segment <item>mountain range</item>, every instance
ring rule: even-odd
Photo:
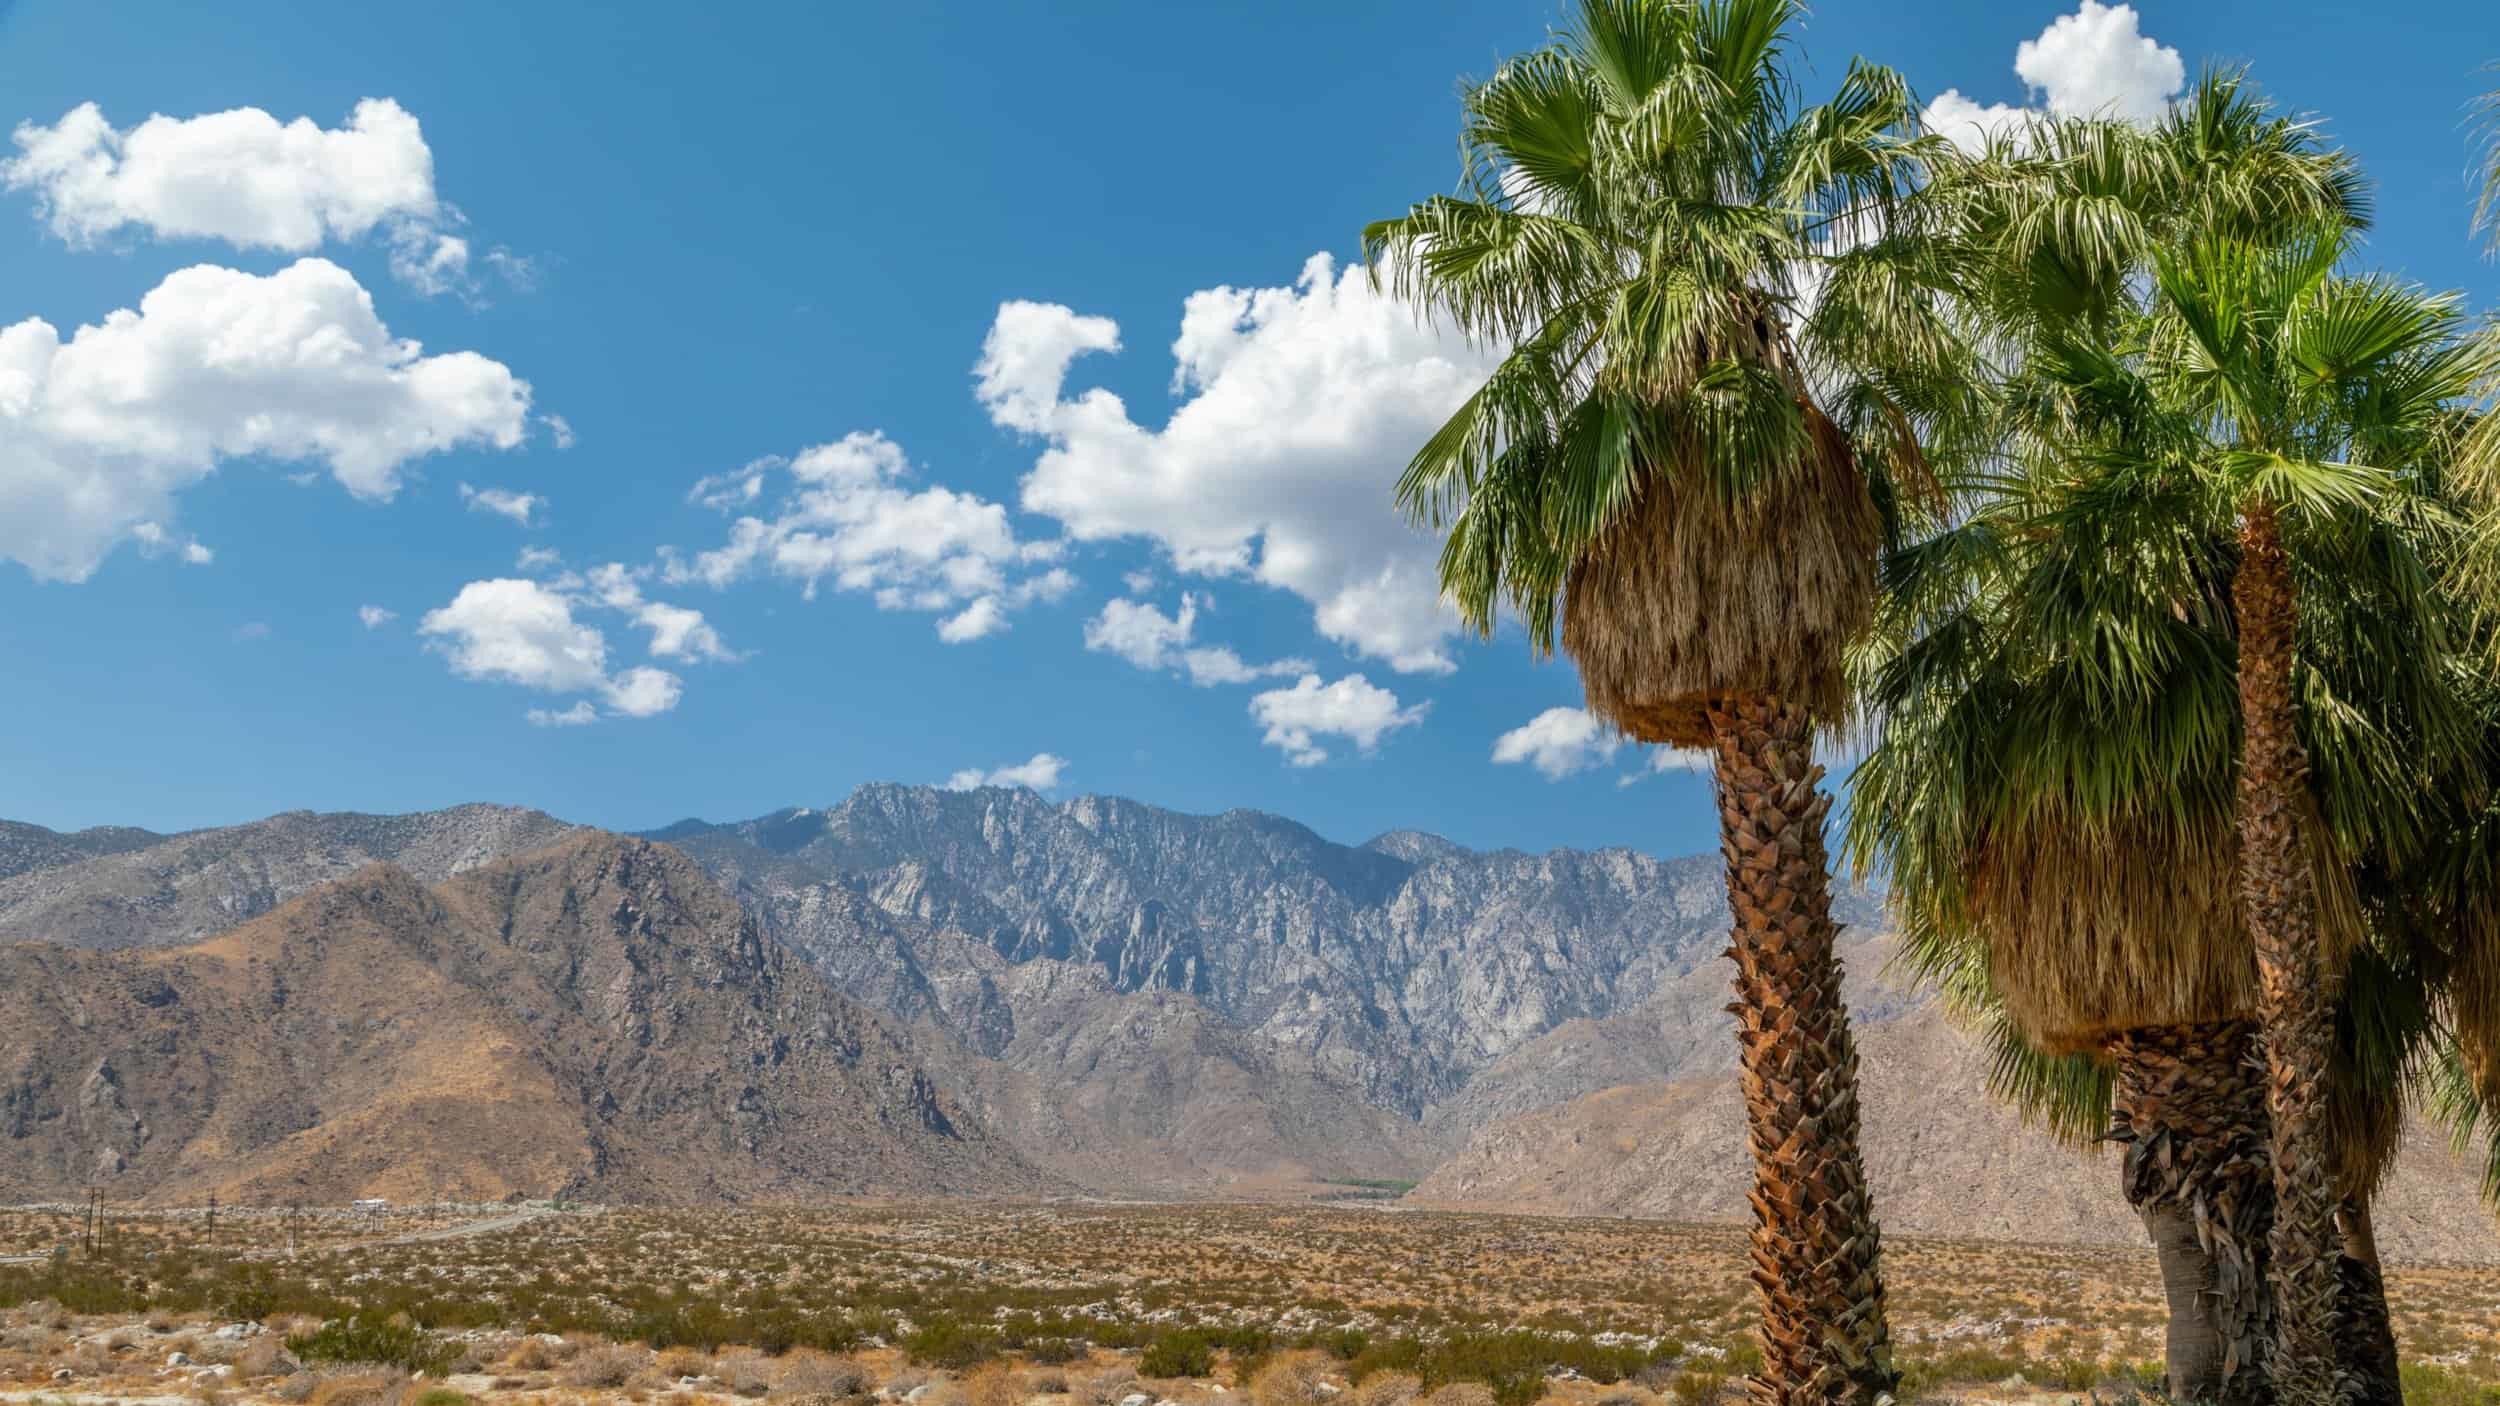
[[[547,1194],[654,1200],[791,1198],[875,1189],[1132,1196],[1351,1194],[1337,1182],[1421,1181],[1409,1198],[1438,1205],[1739,1220],[1745,1176],[1726,1022],[1725,906],[1716,856],[1663,860],[1626,849],[1480,852],[1409,830],[1348,847],[1267,813],[1189,816],[1118,798],[866,785],[836,805],[613,837],[525,809],[481,805],[390,817],[300,813],[187,834],[1,826],[0,1200],[59,1194],[100,1174],[130,1195],[327,1199],[356,1195]],[[2052,1145],[1986,1099],[1971,1048],[1928,1001],[1889,982],[1881,895],[1853,886],[1836,895],[1852,999],[1868,1050],[1869,1162],[1897,1230],[2134,1241],[2112,1164]],[[2398,1173],[2390,1253],[2500,1253],[2465,1168],[2426,1149]]]

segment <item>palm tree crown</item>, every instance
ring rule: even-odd
[[[1801,108],[1786,69],[1794,0],[1589,0],[1570,32],[1503,67],[1466,97],[1464,193],[1430,200],[1365,232],[1373,273],[1470,335],[1510,350],[1483,388],[1417,453],[1398,490],[1408,511],[1448,530],[1441,576],[1469,623],[1487,633],[1507,602],[1542,652],[1562,639],[1599,714],[1642,740],[1699,745],[1704,701],[1732,690],[1776,694],[1833,720],[1846,711],[1840,652],[1866,621],[1890,481],[1922,470],[1914,427],[1928,400],[1950,393],[1957,342],[1928,305],[1919,245],[1899,231],[1921,159],[1937,142],[1916,135],[1916,103],[1897,73],[1855,64],[1829,102]]]

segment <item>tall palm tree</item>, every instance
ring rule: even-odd
[[[2271,1245],[2278,1328],[2277,1394],[2294,1403],[2326,1402],[2333,1393],[2337,1228],[2326,1083],[2333,1048],[2331,951],[2322,954],[2309,831],[2317,824],[2307,783],[2312,759],[2301,735],[2293,666],[2301,620],[2285,517],[2301,531],[2332,533],[2381,494],[2404,490],[2403,474],[2472,383],[2453,304],[2380,279],[2338,277],[2342,237],[2327,234],[2273,249],[2235,240],[2212,239],[2159,259],[2161,390],[2195,425],[2202,467],[2237,506],[2239,558],[2232,577],[2241,727],[2238,781],[2241,899],[2258,965],[2276,1196]]]
[[[1856,1060],[1833,947],[1817,737],[1849,716],[1843,652],[1868,621],[1887,524],[1916,499],[1925,464],[1916,430],[1961,383],[1958,342],[1929,306],[1930,272],[1909,192],[1936,142],[1916,135],[1917,103],[1896,73],[1855,63],[1828,102],[1802,107],[1788,65],[1801,8],[1792,0],[1581,0],[1574,23],[1544,48],[1507,62],[1464,98],[1464,188],[1365,230],[1369,267],[1423,309],[1508,354],[1483,386],[1416,454],[1398,489],[1409,513],[1447,532],[1441,581],[1471,626],[1488,635],[1506,605],[1540,654],[1559,646],[1576,661],[1591,712],[1634,739],[1711,752],[1733,924],[1737,1027],[1755,1179],[1751,1252],[1762,1303],[1760,1401],[1869,1403],[1893,1386],[1876,1221],[1859,1153]]]
[[[2265,1393],[2270,1304],[2271,1119],[2245,1059],[2261,1000],[2232,878],[2238,863],[2233,501],[2197,398],[2160,374],[2183,335],[2153,281],[2165,250],[2225,239],[2250,247],[2359,223],[2364,212],[2353,168],[2299,125],[2270,115],[2231,74],[2208,73],[2189,102],[2149,132],[2107,122],[2040,121],[1939,172],[1972,245],[1964,296],[2002,372],[1986,442],[2001,454],[1962,521],[1892,561],[1886,643],[1870,682],[1886,736],[1857,777],[1853,837],[1861,861],[1888,869],[1914,950],[1976,951],[2007,1036],[2072,1056],[2116,1104],[2109,1134],[2127,1145],[2123,1183],[2160,1248],[2172,1302],[2173,1395],[2248,1400]],[[2366,651],[2310,722],[2324,748],[2316,790],[2343,804],[2337,830],[2306,834],[2301,860],[2331,901],[2326,916],[2340,954],[2363,929],[2352,866],[2367,848],[2408,841],[2421,827],[2405,805],[2403,736],[2441,715],[2435,651],[2415,650],[2390,674]],[[2422,642],[2428,606],[2415,540],[2389,523],[2308,543],[2334,622],[2367,643]],[[2409,400],[2396,418],[2431,415],[2437,393]],[[2333,676],[2312,661],[2306,687]]]

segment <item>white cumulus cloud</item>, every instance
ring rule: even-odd
[[[576,598],[539,581],[504,578],[467,582],[451,602],[422,616],[418,629],[449,661],[454,673],[466,679],[510,683],[545,692],[591,694],[619,716],[646,717],[670,710],[679,700],[682,685],[676,674],[640,665],[610,674],[606,638],[600,629],[575,618]],[[588,699],[578,700],[563,717],[532,715],[532,721],[581,722]]]
[[[1115,655],[1144,670],[1178,669],[1196,686],[1248,683],[1262,677],[1299,674],[1312,667],[1306,659],[1284,659],[1253,667],[1227,646],[1193,646],[1193,635],[1200,604],[1196,595],[1184,592],[1177,615],[1168,616],[1152,603],[1130,599],[1109,599],[1083,629],[1086,649]]]
[[[651,574],[650,568],[632,568],[612,562],[592,569],[585,577],[560,576],[554,584],[560,589],[580,587],[599,606],[623,612],[637,625],[652,632],[648,650],[654,657],[687,660],[735,661],[742,657],[728,647],[700,610],[645,599],[640,582]]]
[[[1549,779],[1557,780],[1612,759],[1622,739],[1582,708],[1556,707],[1543,711],[1528,722],[1498,736],[1490,757],[1495,764],[1529,763]]]
[[[1630,786],[1650,777],[1679,772],[1708,775],[1712,769],[1712,755],[1705,749],[1692,749],[1661,746],[1650,751],[1642,768],[1618,778],[1617,787]]]
[[[1005,611],[997,595],[982,595],[958,612],[940,621],[936,632],[945,643],[963,643],[983,638],[1008,628]]]
[[[368,630],[377,629],[397,618],[397,613],[384,607],[369,604],[358,607],[357,615],[362,625]]]
[[[205,565],[213,563],[214,551],[199,541],[179,535],[152,521],[140,521],[130,528],[129,535],[143,555],[152,557],[170,554],[178,556],[186,565]]]
[[[498,488],[477,489],[464,482],[457,485],[459,495],[471,511],[482,511],[504,516],[523,526],[531,525],[535,513],[545,505],[545,499],[537,495]]]
[[[531,388],[502,364],[468,351],[427,355],[417,343],[392,336],[359,283],[335,263],[307,258],[265,277],[203,264],[171,273],[133,309],[121,309],[67,337],[41,318],[0,328],[0,553],[46,580],[83,581],[139,524],[167,522],[177,494],[231,459],[252,456],[325,465],[334,479],[361,499],[392,498],[409,461],[456,447],[515,448],[526,434]]]
[[[1021,485],[1024,509],[1054,517],[1078,540],[1138,537],[1158,545],[1181,572],[1243,576],[1308,601],[1319,633],[1403,671],[1447,671],[1456,616],[1439,598],[1433,537],[1404,523],[1392,504],[1393,483],[1413,453],[1490,371],[1496,357],[1421,322],[1395,298],[1372,291],[1365,271],[1318,254],[1290,287],[1205,289],[1187,297],[1173,347],[1176,406],[1160,429],[1137,422],[1119,396],[1100,388],[1069,394],[1065,382],[1076,357],[1120,349],[1117,325],[1052,303],[1010,302],[1000,308],[976,366],[976,394],[996,425],[1040,437],[1046,445]]]
[[[1324,686],[1316,673],[1305,674],[1292,686],[1255,694],[1248,705],[1252,718],[1264,727],[1263,742],[1284,752],[1290,764],[1301,768],[1326,762],[1328,754],[1317,739],[1328,736],[1345,737],[1365,752],[1373,751],[1386,733],[1421,722],[1428,704],[1401,707],[1394,693],[1372,684],[1361,673],[1348,675]]]
[[[1038,791],[1048,791],[1058,786],[1068,759],[1043,751],[1025,762],[988,770],[969,768],[954,772],[944,784],[945,789],[961,791],[987,786],[1028,788]]]
[[[0,184],[34,192],[39,215],[54,234],[76,247],[91,247],[129,230],[160,240],[211,239],[243,248],[307,253],[330,241],[350,242],[380,231],[394,276],[424,295],[472,291],[469,241],[451,231],[462,219],[436,190],[433,156],[417,118],[389,97],[360,101],[343,127],[323,128],[307,116],[283,123],[264,109],[248,107],[184,118],[156,114],[128,129],[115,129],[94,102],[79,105],[53,124],[23,123],[13,133],[18,155],[0,164]]]
[[[536,726],[562,727],[586,725],[597,722],[599,715],[595,707],[586,700],[580,700],[568,708],[560,710],[533,708],[525,714],[527,721]]]
[[[2140,123],[2157,121],[2184,86],[2186,70],[2179,52],[2142,34],[2139,15],[2131,5],[2082,0],[2077,12],[2054,19],[2037,37],[2019,44],[2013,66],[2019,77],[2050,113],[2063,116],[2109,116]],[[2020,120],[2026,109],[2001,103],[1983,105],[1951,88],[1931,100],[1925,115],[1928,127],[1972,147]]]
[[[828,581],[838,590],[869,593],[881,609],[946,612],[938,633],[949,642],[962,642],[1005,629],[1007,611],[1035,600],[1056,598],[1074,585],[1073,575],[1048,565],[1062,550],[1059,543],[1018,541],[1003,506],[944,486],[908,487],[913,470],[901,448],[879,432],[855,432],[838,441],[813,446],[788,459],[770,458],[697,482],[688,499],[735,515],[724,545],[688,556],[663,548],[661,575],[672,584],[701,583],[718,589],[758,573],[798,582],[809,599]]]

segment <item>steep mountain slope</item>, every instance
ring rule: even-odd
[[[833,964],[863,926],[964,934],[1012,963],[1047,960],[1091,966],[1117,992],[1170,991],[1194,997],[1229,1025],[1308,1059],[1310,1069],[1412,1119],[1459,1092],[1475,1072],[1564,1022],[1631,1011],[1720,952],[1727,923],[1716,859],[1659,860],[1626,850],[1481,853],[1408,831],[1357,848],[1333,844],[1295,823],[1252,811],[1193,817],[1110,797],[1083,797],[1056,806],[1025,790],[946,791],[881,785],[863,787],[834,809],[788,811],[735,825],[685,823],[655,834],[687,849],[794,947]],[[1841,900],[1844,921],[1880,920],[1873,895],[1851,890]]]
[[[165,837],[153,832],[127,827],[96,827],[72,833],[57,832],[38,825],[0,820],[0,880],[34,869],[53,867],[160,843]]]
[[[1723,954],[1714,954],[1631,1008],[1609,1016],[1568,1021],[1524,1043],[1474,1075],[1457,1094],[1427,1111],[1427,1125],[1446,1134],[1461,1134],[1497,1120],[1624,1085],[1697,1079],[1733,1070],[1737,1061],[1732,1018],[1727,1012],[1734,967]],[[1845,929],[1836,951],[1844,970],[1844,991],[1855,1022],[1863,1028],[1898,1018],[1921,1004],[1921,996],[1898,985],[1886,971],[1893,949],[1889,934],[1873,927]]]
[[[1860,1026],[1866,1167],[1887,1233],[2021,1241],[2142,1245],[2144,1231],[2119,1192],[2114,1158],[2076,1151],[2027,1126],[1985,1091],[1984,1056],[1931,1005],[1921,1005],[1893,1019]],[[1417,1187],[1409,1201],[1443,1207],[1745,1223],[1751,1172],[1738,1085],[1732,1073],[1613,1087],[1492,1122]],[[2491,1213],[2480,1204],[2475,1174],[2433,1136],[2409,1143],[2373,1212],[2383,1252],[2394,1258],[2500,1259]]]
[[[944,1083],[1027,1157],[1090,1188],[1122,1195],[1167,1195],[1276,1188],[1347,1176],[1412,1178],[1448,1149],[1398,1113],[1377,1107],[1297,1051],[1231,1025],[1191,995],[1161,990],[1119,991],[1097,967],[1043,957],[1013,963],[979,942],[890,915],[839,885],[811,885],[748,898],[763,924],[817,966],[836,986],[897,1020]]]
[[[29,825],[0,830],[0,942],[38,941],[102,949],[191,943],[269,911],[290,898],[377,861],[392,863],[424,882],[546,845],[576,828],[537,811],[496,805],[465,805],[444,810],[393,816],[289,812],[246,824],[160,836],[137,830],[91,830],[67,837]]]
[[[336,1201],[362,1195],[487,1197],[558,1192],[597,1198],[696,1202],[872,1191],[1031,1192],[1057,1185],[972,1121],[878,1020],[772,942],[682,854],[644,841],[587,833],[529,855],[473,869],[430,890],[394,866],[373,865],[198,947],[103,953],[32,944],[0,948],[0,1183],[23,1195],[63,1195],[101,1174],[119,1195],[197,1196],[212,1191],[239,1201]]]

